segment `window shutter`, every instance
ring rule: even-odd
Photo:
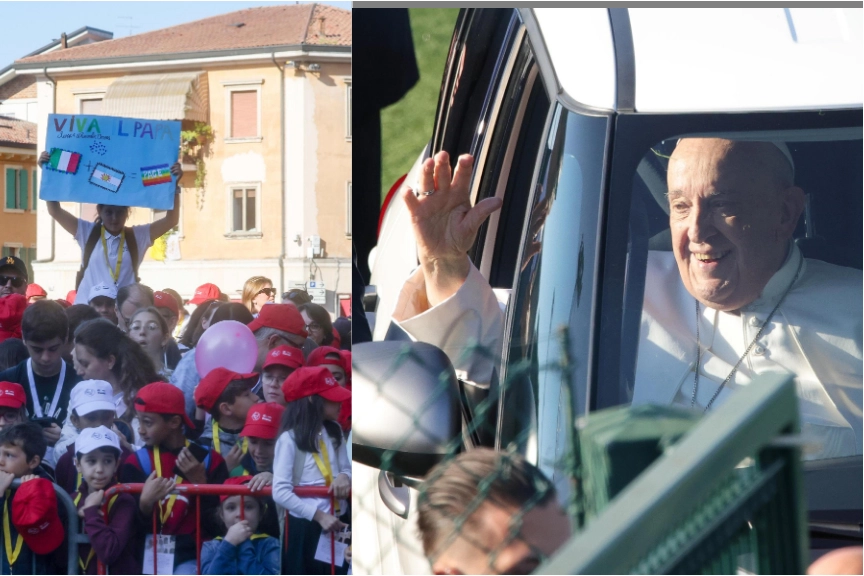
[[[19,179],[18,183],[19,187],[19,202],[18,207],[23,210],[25,210],[29,207],[28,200],[28,171],[24,169],[19,171]]]
[[[258,121],[257,98],[257,91],[233,91],[231,95],[231,137],[235,138],[254,137],[258,137]]]
[[[81,100],[81,115],[101,115],[103,101],[100,97],[99,99],[93,99]]]
[[[37,173],[34,169],[32,172],[32,210],[35,212],[38,208],[38,196],[37,177]]]
[[[6,202],[5,207],[8,209],[16,209],[16,170],[11,168],[6,168],[6,185],[5,190]]]

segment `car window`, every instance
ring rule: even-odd
[[[562,502],[566,501],[570,481],[564,457],[570,430],[566,424],[570,407],[576,415],[585,411],[588,368],[590,363],[592,314],[599,215],[608,118],[587,116],[558,108],[544,147],[537,187],[532,200],[513,302],[509,333],[509,346],[500,413],[500,448],[518,449],[539,466],[555,483]],[[560,326],[569,327],[569,369],[563,371],[549,366],[558,362],[563,349]]]
[[[475,202],[494,195],[503,199],[502,209],[494,213],[481,228],[474,245],[469,255],[493,288],[512,288],[521,238],[513,232],[522,229],[539,151],[550,113],[551,104],[542,80],[529,42],[525,39],[515,58],[494,122],[494,126],[479,179]]]
[[[640,311],[638,339],[622,330],[622,366],[636,361],[632,378],[621,378],[614,403],[679,405],[704,412],[720,405],[759,374],[771,371],[791,372],[797,379],[805,460],[833,459],[862,454],[862,362],[861,342],[862,260],[862,144],[860,130],[838,129],[788,132],[737,132],[727,136],[738,143],[730,153],[722,152],[726,168],[713,170],[711,141],[677,137],[657,142],[646,150],[633,176],[627,280],[623,308]],[[801,216],[791,223],[789,241],[782,236],[783,201],[799,194]],[[753,297],[742,307],[734,302],[751,281]],[[704,163],[700,177],[685,164],[698,161]]]

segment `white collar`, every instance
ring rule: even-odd
[[[783,264],[767,283],[759,298],[743,308],[745,310],[751,310],[764,307],[773,307],[786,291],[793,279],[798,269],[799,261],[803,259],[799,276],[797,281],[799,282],[803,276],[806,269],[806,262],[800,250],[794,241],[790,241],[791,246],[787,253],[787,256]]]

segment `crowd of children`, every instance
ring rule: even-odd
[[[346,446],[350,424],[350,351],[316,344],[303,327],[310,321],[291,303],[264,305],[256,300],[257,324],[243,305],[204,301],[208,314],[191,315],[184,328],[202,332],[215,322],[234,318],[253,328],[263,347],[257,372],[237,373],[223,367],[193,377],[171,378],[179,362],[170,360],[172,344],[180,363],[191,357],[183,371],[194,371],[194,345],[179,347],[173,336],[179,309],[172,295],[152,291],[139,284],[126,287],[122,307],[116,291],[96,290],[95,306],[78,305],[65,309],[54,301],[38,299],[24,309],[20,327],[23,352],[4,341],[10,360],[0,370],[0,504],[2,508],[0,570],[11,574],[67,573],[69,537],[67,512],[54,491],[67,494],[77,510],[79,530],[90,542],[78,545],[78,574],[96,574],[99,562],[112,574],[166,573],[203,574],[330,574],[330,563],[320,561],[319,541],[337,533],[341,544],[349,536],[351,468]],[[193,496],[182,489],[193,484],[248,486],[247,493]],[[330,498],[298,497],[293,487],[326,486],[336,499],[333,511]],[[117,484],[142,484],[139,491],[107,492]],[[142,294],[141,304],[130,314],[124,306]],[[113,320],[102,300],[114,297]],[[336,566],[336,574],[346,574],[349,568],[348,561]],[[267,318],[279,318],[293,339]],[[272,298],[272,287],[258,293]]]

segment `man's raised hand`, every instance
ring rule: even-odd
[[[416,190],[408,186],[402,196],[408,209],[418,247],[418,256],[425,276],[427,297],[432,307],[455,293],[465,280],[470,269],[470,264],[466,256],[475,239],[480,226],[490,214],[501,207],[502,201],[497,198],[486,198],[472,207],[469,196],[473,157],[469,155],[459,156],[455,172],[451,172],[449,154],[442,151],[423,163]]]

